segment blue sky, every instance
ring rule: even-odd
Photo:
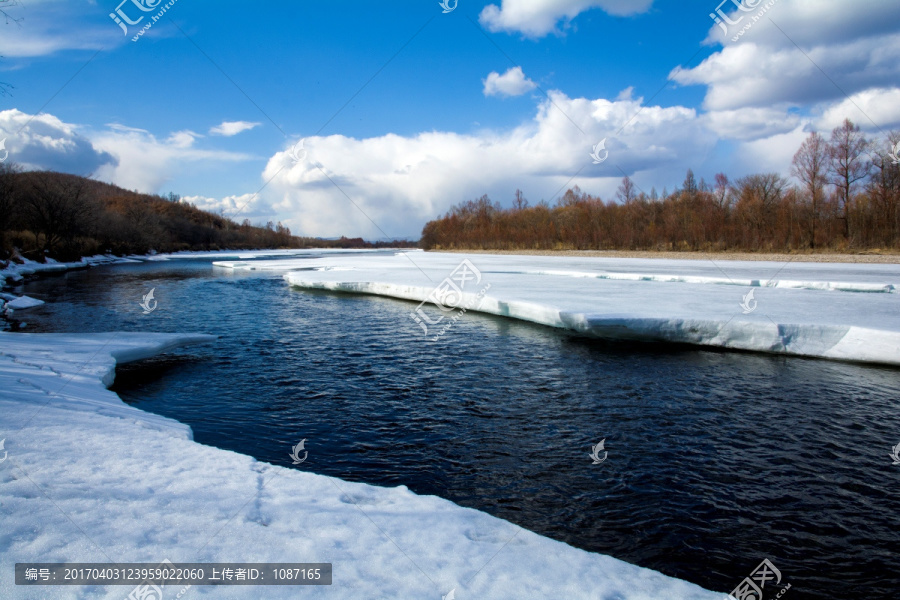
[[[733,178],[761,170],[788,173],[791,156],[810,130],[828,132],[848,116],[875,139],[900,125],[900,3],[878,0],[852,6],[838,0],[728,0],[724,2],[648,0],[462,0],[446,14],[437,0],[386,2],[284,0],[259,3],[187,0],[0,0],[11,20],[0,21],[0,80],[15,87],[0,99],[0,132],[11,159],[25,168],[50,168],[87,175],[149,193],[177,192],[199,206],[256,222],[283,220],[296,234],[418,238],[422,225],[458,202],[485,194],[507,205],[518,186],[533,204],[571,186],[611,199],[624,173],[645,190],[677,187],[689,167],[709,181],[721,170]],[[125,35],[109,15],[118,8],[132,20],[144,18]],[[604,138],[609,159],[595,165],[588,154]],[[135,42],[132,37],[169,3],[166,14]],[[717,10],[731,22],[727,34],[709,16]],[[302,139],[302,150],[291,159],[290,149]]]

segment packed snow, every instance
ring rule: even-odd
[[[554,598],[609,600],[720,600],[725,596],[603,555],[582,551],[527,531],[478,511],[463,508],[437,497],[415,495],[404,487],[381,488],[261,463],[247,456],[194,443],[188,426],[126,405],[109,389],[116,364],[142,359],[182,345],[213,342],[212,336],[138,333],[78,334],[0,334],[0,438],[5,442],[0,474],[0,598],[126,598],[131,587],[15,587],[11,574],[15,563],[26,562],[282,562],[332,562],[334,583],[326,587],[192,587],[180,598],[443,598],[467,599]],[[183,590],[167,588],[165,598],[173,598]]]
[[[440,310],[433,304],[452,289],[445,281],[459,276],[459,264],[466,258],[471,268],[463,287],[453,280],[460,292],[445,309],[456,307],[534,322],[597,337],[682,343],[754,351],[896,365],[900,363],[900,265],[602,258],[401,252],[393,256],[332,256],[310,261],[256,261],[248,267],[239,263],[215,262],[221,268],[285,269],[284,277],[293,287],[387,296],[419,303],[429,300],[423,307],[411,306],[408,327],[419,329],[428,339],[437,340],[462,310]]]

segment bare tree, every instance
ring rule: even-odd
[[[736,185],[739,198],[738,205],[756,233],[756,248],[762,247],[766,233],[772,231],[776,206],[782,199],[788,182],[777,173],[765,173],[746,176],[737,180]]]
[[[18,0],[0,0],[0,14],[5,20],[6,24],[14,23],[20,25],[22,18],[16,18],[9,13],[8,11],[11,7],[20,5],[19,4]],[[4,82],[0,82],[0,96],[6,96],[11,95],[10,90],[15,88],[11,84]]]
[[[513,203],[513,210],[518,211],[523,210],[529,206],[529,203],[527,199],[525,199],[523,192],[518,188],[515,193],[515,197]]]
[[[810,247],[814,249],[816,245],[816,230],[819,208],[824,192],[824,186],[828,183],[829,154],[828,145],[822,136],[816,132],[812,132],[803,143],[793,158],[791,172],[804,186],[809,195],[811,202]]]
[[[20,4],[18,0],[0,0],[0,15],[2,15],[6,22],[6,24],[13,23],[19,24],[23,18],[16,18],[9,13],[9,9]]]
[[[637,194],[635,186],[629,177],[625,176],[622,180],[622,182],[617,191],[616,194],[617,199],[624,204],[628,204],[634,200],[637,196]]]
[[[715,176],[715,185],[712,192],[717,206],[721,209],[729,209],[731,202],[731,187],[728,177],[723,173],[717,173]]]
[[[25,222],[38,238],[42,253],[53,253],[62,242],[70,241],[83,232],[88,221],[95,213],[94,205],[88,196],[89,179],[73,176],[55,177],[45,172],[29,173],[30,186],[22,196]]]
[[[686,173],[685,179],[683,183],[683,194],[692,199],[695,198],[699,190],[694,174],[692,169],[688,169]]]
[[[15,204],[14,199],[15,187],[14,178],[20,169],[14,164],[5,162],[0,164],[0,256],[5,255],[5,232],[9,229],[13,219],[13,211]]]
[[[889,245],[894,244],[897,240],[900,227],[900,165],[896,164],[893,157],[884,154],[884,146],[889,147],[892,151],[900,141],[900,132],[892,131],[881,141],[874,143],[874,151],[870,153],[871,167],[871,175],[867,187],[867,192],[875,207],[879,217],[876,222],[880,230],[882,243]]]
[[[22,20],[21,16],[17,19],[7,12],[11,7],[19,5],[19,0],[0,0],[0,13],[6,21],[6,24],[14,23],[20,26]],[[12,84],[0,80],[0,96],[11,96],[10,90],[15,89]],[[0,58],[4,58],[1,55]]]
[[[844,235],[849,244],[850,240],[850,209],[854,196],[853,194],[858,182],[866,178],[869,172],[870,165],[863,155],[866,153],[868,142],[861,132],[859,127],[846,118],[843,124],[833,130],[829,145],[829,154],[831,179],[830,183],[836,187],[843,213]]]

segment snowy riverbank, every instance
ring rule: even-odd
[[[194,443],[188,426],[128,406],[105,387],[113,380],[115,364],[142,359],[178,346],[213,341],[209,335],[123,333],[86,335],[0,333],[0,439],[5,439],[5,458],[0,464],[0,571],[1,598],[126,598],[129,587],[16,587],[11,576],[16,562],[281,562],[333,562],[334,584],[327,587],[193,587],[181,598],[295,598],[299,594],[311,598],[441,598],[454,588],[457,600],[549,597],[637,600],[682,599],[719,600],[724,596],[606,556],[585,552],[521,529],[509,523],[436,497],[416,495],[404,488],[380,488],[260,463],[254,458]]]
[[[484,312],[602,337],[683,343],[772,353],[900,365],[900,265],[687,261],[674,260],[480,255],[469,258],[479,277],[470,277],[460,299],[449,297],[448,303]],[[457,254],[415,252],[381,257],[329,257],[314,261],[258,261],[251,263],[215,263],[220,267],[287,270],[285,280],[299,288],[382,295],[421,303],[456,270],[466,256]],[[420,310],[411,305],[412,318],[404,326],[422,328],[423,335],[433,339],[460,311],[441,311],[428,302]]]

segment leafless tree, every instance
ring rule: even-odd
[[[528,207],[529,203],[520,189],[516,189],[515,196],[513,203],[513,210],[518,211],[523,210]]]
[[[823,198],[824,188],[828,181],[829,156],[828,145],[822,136],[816,132],[812,132],[803,143],[793,158],[791,172],[804,186],[809,196],[811,203],[810,234],[810,247],[814,249],[816,245],[816,229],[818,218],[819,207]]]
[[[900,143],[900,132],[892,131],[883,139],[873,143],[873,147],[870,153],[871,169],[871,176],[868,182],[866,191],[874,205],[879,217],[877,221],[880,230],[881,242],[888,245],[897,238],[900,227],[900,164],[896,164],[893,152],[894,148]],[[886,149],[890,149],[891,154],[886,154]]]
[[[860,181],[866,178],[869,172],[870,164],[865,155],[868,144],[859,127],[846,118],[844,123],[833,130],[829,145],[829,152],[831,183],[838,190],[838,197],[843,213],[844,235],[848,243],[850,242],[850,211],[854,196],[854,191]]]
[[[22,17],[16,18],[10,14],[9,9],[20,4],[17,0],[0,0],[0,13],[7,24],[14,23],[19,26],[22,19]],[[0,82],[0,96],[6,96],[11,95],[10,90],[15,88],[11,84],[4,82]]]
[[[50,177],[44,172],[28,173],[30,185],[22,195],[24,218],[28,228],[40,238],[40,250],[44,253],[52,253],[62,242],[71,240],[82,233],[90,217],[96,212],[88,193],[89,179],[73,176],[68,176],[64,178]]]
[[[616,194],[617,199],[624,204],[629,204],[637,198],[636,188],[634,184],[628,176],[622,178],[622,182],[617,191]]]

